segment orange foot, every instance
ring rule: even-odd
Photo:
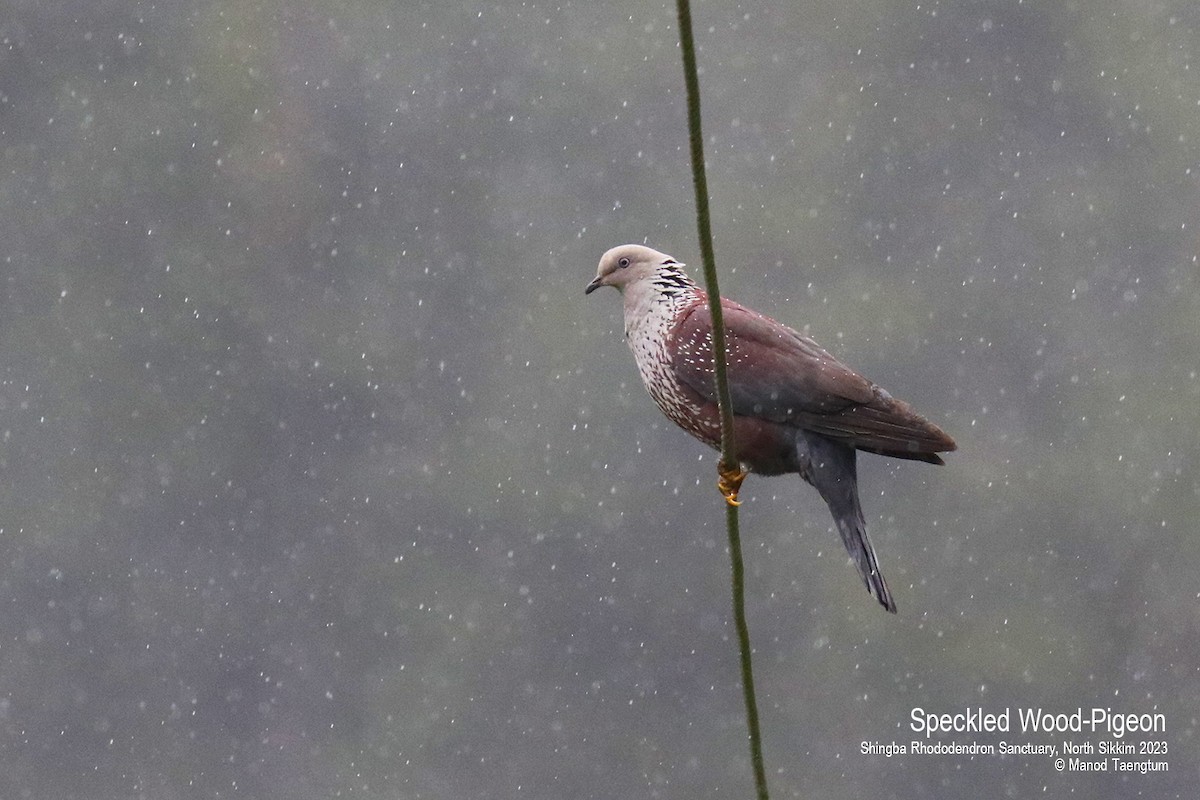
[[[719,479],[717,485],[728,504],[732,506],[739,506],[743,503],[737,499],[741,484],[749,473],[736,466],[731,469],[722,460],[718,465]]]

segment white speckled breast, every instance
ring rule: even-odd
[[[669,350],[674,330],[681,316],[697,304],[704,302],[704,296],[698,287],[679,270],[665,267],[653,278],[626,287],[624,309],[626,339],[633,353],[644,386],[664,414],[674,422],[706,443],[712,444],[714,436],[719,439],[719,422],[714,426],[702,412],[702,408],[679,383],[672,366],[673,355]]]

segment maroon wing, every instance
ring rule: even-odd
[[[837,360],[811,339],[771,319],[731,301],[722,300],[728,353],[727,368],[734,413],[788,424],[822,434],[862,450],[903,458],[943,463],[936,453],[956,449],[952,439],[905,404]],[[713,402],[716,398],[711,359],[711,317],[706,304],[699,304],[681,318],[673,334],[673,368],[679,380]]]

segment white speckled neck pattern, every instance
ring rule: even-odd
[[[624,288],[624,318],[626,339],[633,353],[644,386],[666,416],[701,440],[711,444],[714,433],[704,421],[699,404],[685,393],[673,369],[673,354],[670,350],[675,329],[681,317],[697,305],[706,302],[706,296],[702,289],[681,270],[682,264],[673,263],[660,266],[652,276],[629,285]],[[719,423],[714,430],[719,438]]]

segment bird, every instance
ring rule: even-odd
[[[738,465],[718,483],[733,505],[739,485],[747,473],[771,476],[796,473],[816,490],[827,505],[841,539],[869,592],[892,614],[898,610],[868,536],[857,485],[857,451],[940,465],[945,463],[938,454],[958,449],[954,439],[911,407],[835,358],[806,335],[729,299],[720,298],[726,341],[727,371]],[[585,295],[605,286],[617,289],[624,299],[624,333],[646,390],[667,418],[707,445],[720,450],[721,426],[713,366],[713,324],[706,291],[688,276],[681,261],[647,246],[629,243],[605,251]]]

